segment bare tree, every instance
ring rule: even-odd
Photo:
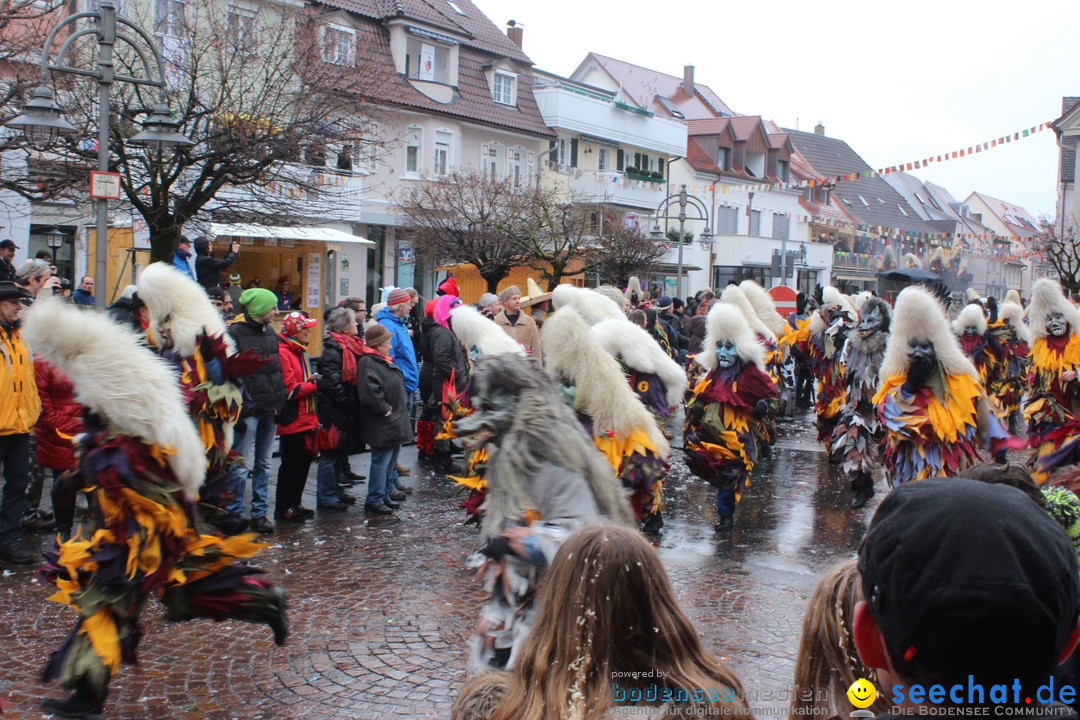
[[[167,260],[185,224],[201,213],[213,213],[217,219],[295,222],[301,215],[320,216],[332,197],[336,203],[348,202],[334,176],[351,173],[355,162],[374,162],[384,144],[368,131],[377,113],[370,99],[386,81],[379,58],[371,58],[373,43],[350,43],[323,33],[326,17],[322,10],[265,4],[257,13],[240,12],[225,3],[187,3],[183,12],[171,4],[168,17],[131,17],[140,26],[153,29],[162,39],[169,107],[181,131],[196,144],[160,155],[125,144],[159,101],[158,89],[121,83],[114,86],[110,169],[121,174],[123,197],[148,225],[152,260]],[[97,148],[84,139],[95,136],[94,82],[76,82],[63,99],[68,119],[80,132],[49,155],[80,169],[96,157]],[[146,76],[138,55],[117,45],[117,72]],[[85,45],[73,49],[84,57],[83,66],[91,65],[93,47]]]
[[[607,222],[599,235],[597,248],[589,259],[585,269],[589,273],[596,273],[602,283],[620,286],[625,284],[631,276],[642,276],[654,273],[661,259],[667,254],[667,247],[649,238],[640,227],[629,225],[617,218],[611,218],[614,222]]]
[[[1045,235],[1045,239],[1040,250],[1049,267],[1056,273],[1062,286],[1069,294],[1080,292],[1080,230],[1077,222],[1070,223],[1062,232],[1045,218],[1041,222]]]
[[[495,292],[500,281],[508,276],[512,269],[527,262],[526,239],[535,235],[534,191],[518,187],[512,178],[493,179],[471,170],[455,171],[443,177],[412,183],[397,198],[397,209],[407,220],[416,253],[421,258],[437,263],[464,263],[474,265],[486,282],[489,292]]]

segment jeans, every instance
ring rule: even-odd
[[[21,541],[21,523],[26,504],[26,490],[29,473],[30,434],[25,433],[0,436],[0,464],[3,470],[4,482],[0,504],[0,547],[18,547]]]
[[[251,518],[265,517],[268,511],[268,480],[277,425],[273,415],[250,416],[244,420],[245,429],[235,431],[233,448],[243,456],[244,466],[236,466],[230,471],[235,498],[233,502],[227,509],[228,513],[239,517],[243,515],[247,481],[250,475],[251,493]]]
[[[718,517],[725,517],[734,515],[736,505],[735,490],[719,489],[717,491],[716,512]]]
[[[345,479],[345,473],[348,468],[348,452],[351,442],[350,433],[340,430],[340,440],[336,449],[322,452],[317,465],[317,505],[320,507],[333,504],[339,501],[342,495],[338,482]]]
[[[368,493],[366,499],[366,504],[381,505],[388,497],[390,485],[398,479],[396,465],[401,445],[396,445],[391,447],[379,448],[371,448],[371,462],[368,479]]]

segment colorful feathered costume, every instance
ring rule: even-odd
[[[490,319],[471,306],[462,304],[451,309],[449,325],[452,331],[466,351],[470,365],[482,357],[510,354],[524,355],[524,349]],[[484,502],[487,485],[485,470],[488,454],[483,446],[466,453],[466,470],[463,476],[449,475],[449,479],[469,490],[469,497],[461,506],[468,514],[471,521],[479,521],[480,509]],[[472,413],[472,405],[467,393],[460,398],[455,398],[455,403],[450,409],[450,417],[455,421]]]
[[[1038,482],[1043,483],[1054,469],[1077,463],[1080,458],[1080,419],[1076,416],[1080,405],[1080,378],[1076,377],[1080,364],[1080,314],[1063,294],[1059,284],[1053,280],[1043,279],[1035,283],[1028,311],[1029,327],[1033,341],[1031,349],[1031,377],[1029,396],[1024,411],[1028,424],[1028,442],[1034,450],[1031,460],[1035,468],[1033,474]]]
[[[768,411],[768,405],[778,396],[775,384],[765,371],[764,350],[739,309],[729,303],[716,303],[710,308],[707,318],[707,332],[697,361],[708,374],[693,388],[693,396],[687,407],[684,434],[687,465],[692,473],[717,488],[718,531],[731,529],[735,507],[745,489],[758,458],[758,448],[753,427]]]
[[[988,332],[988,324],[982,304],[970,303],[964,307],[952,325],[954,333],[957,337],[963,353],[973,364],[978,374],[979,380],[993,400],[989,383],[993,376],[999,372],[1003,354],[996,338]]]
[[[728,285],[721,294],[719,303],[730,304],[738,309],[751,329],[757,342],[762,346],[764,353],[763,361],[765,370],[776,387],[778,395],[783,389],[781,380],[782,374],[783,354],[780,349],[777,337],[761,319],[742,289],[735,285]],[[752,427],[761,455],[768,455],[776,436],[776,419],[779,412],[779,401],[768,403],[768,410],[762,417],[753,419]]]
[[[634,514],[646,532],[656,536],[662,527],[661,506],[663,481],[667,474],[670,449],[668,442],[641,400],[627,384],[621,366],[605,349],[573,307],[564,307],[549,316],[542,339],[547,370],[564,388],[564,393],[585,429],[629,494]],[[630,325],[629,321],[611,321]]]
[[[1022,399],[1027,390],[1029,358],[1030,352],[1030,333],[1023,320],[1024,310],[1019,304],[1004,302],[999,309],[999,322],[990,328],[1003,352],[1002,371],[997,373],[991,379],[987,392],[996,400],[1008,417],[1011,425],[1017,420]]]
[[[528,635],[535,614],[536,580],[567,536],[583,524],[605,520],[630,527],[633,523],[628,501],[610,466],[592,443],[538,359],[511,353],[478,359],[473,369],[472,384],[475,413],[457,422],[456,432],[469,446],[485,445],[489,456],[487,467],[488,490],[480,533],[486,544],[471,557],[470,566],[483,569],[482,577],[488,594],[473,641],[468,670],[473,673],[492,666],[512,668],[518,651]],[[520,554],[511,547],[510,536],[521,549]]]
[[[846,342],[843,360],[845,370],[846,398],[832,437],[832,454],[842,458],[842,470],[849,480],[855,496],[852,508],[862,507],[873,495],[873,472],[880,464],[880,447],[884,434],[873,399],[877,391],[879,374],[889,336],[891,314],[888,304],[876,297],[869,297],[862,300],[859,323]]]
[[[26,334],[36,353],[71,379],[77,399],[86,409],[86,431],[74,440],[80,463],[75,481],[90,503],[90,521],[54,553],[48,553],[41,574],[59,590],[50,599],[69,605],[80,615],[75,627],[46,665],[44,680],[59,679],[75,692],[68,700],[46,700],[42,708],[55,714],[100,712],[111,679],[122,663],[134,664],[140,636],[139,617],[146,599],[156,595],[166,607],[166,619],[177,621],[197,618],[234,619],[269,623],[280,645],[287,634],[283,594],[259,576],[261,571],[238,560],[255,555],[263,546],[253,543],[254,534],[225,538],[198,533],[197,491],[204,479],[207,461],[202,440],[188,415],[179,388],[168,366],[140,343],[140,337],[97,314],[80,312],[51,298],[37,304],[26,313]]]
[[[199,495],[203,511],[208,520],[226,529],[232,520],[225,517],[225,508],[234,500],[229,481],[229,469],[243,459],[232,449],[234,429],[243,403],[242,377],[258,369],[265,361],[256,358],[253,350],[237,355],[220,314],[199,285],[167,263],[153,263],[139,277],[139,297],[146,305],[150,320],[148,334],[152,348],[178,371],[181,390],[188,412],[202,440],[207,460],[206,478]]]
[[[830,440],[845,401],[845,387],[842,358],[848,334],[855,327],[856,313],[848,300],[835,288],[830,286],[823,289],[821,305],[812,318],[809,327],[809,359],[811,374],[818,378],[815,408],[817,417],[818,439],[830,450]],[[830,452],[830,461],[840,460]]]
[[[1004,430],[994,413],[973,365],[963,354],[950,329],[943,306],[924,287],[910,286],[899,294],[893,314],[892,329],[880,375],[880,387],[873,400],[886,433],[883,461],[887,478],[892,486],[936,476],[957,476],[980,461],[979,442],[1000,462],[1006,449],[1023,445]]]

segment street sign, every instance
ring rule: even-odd
[[[777,285],[768,291],[772,297],[776,306],[778,312],[781,316],[786,318],[788,314],[795,312],[796,308],[797,292],[791,287],[784,285]]]
[[[106,199],[119,200],[121,196],[121,175],[117,173],[97,171],[91,171],[90,176],[90,196],[95,199]]]

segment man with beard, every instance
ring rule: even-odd
[[[764,350],[740,310],[730,303],[716,303],[709,311],[707,322],[708,328],[702,351],[695,360],[708,374],[693,388],[693,397],[687,406],[684,432],[687,465],[691,472],[717,488],[717,532],[727,532],[732,529],[735,507],[758,459],[758,448],[754,428],[769,411],[770,402],[778,396],[775,384],[765,371]]]
[[[832,453],[842,458],[842,471],[850,481],[854,496],[850,504],[854,510],[863,507],[874,494],[873,469],[879,465],[879,447],[884,436],[884,431],[878,418],[873,398],[877,390],[879,373],[889,335],[891,313],[888,304],[876,297],[871,297],[865,301],[856,331],[850,334],[846,344],[843,358],[846,386],[846,401],[840,412],[840,417],[832,437]]]
[[[891,486],[932,477],[956,477],[981,461],[978,445],[982,444],[998,462],[1004,462],[1006,449],[1023,445],[1006,432],[994,414],[974,366],[963,354],[950,328],[942,306],[928,291],[919,286],[910,286],[897,297],[892,328],[880,374],[880,387],[873,400],[885,430],[884,468]]]
[[[1028,423],[1028,441],[1034,451],[1032,457],[1036,480],[1043,483],[1054,468],[1076,463],[1080,456],[1080,419],[1076,417],[1080,404],[1080,385],[1077,378],[1077,369],[1080,364],[1080,313],[1063,294],[1058,282],[1043,278],[1034,285],[1028,313],[1030,331],[1034,340],[1031,350],[1032,381],[1024,413]]]

